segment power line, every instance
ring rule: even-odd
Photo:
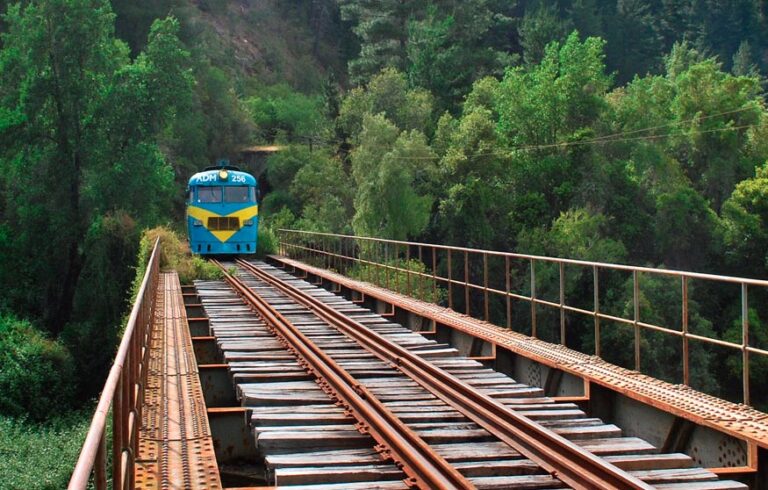
[[[582,146],[601,145],[633,141],[647,141],[666,138],[686,134],[679,132],[642,136],[626,137],[630,135],[683,125],[709,119],[757,109],[752,106],[692,118],[660,125],[604,135],[584,140],[534,145],[520,145],[492,151],[476,153],[466,158],[473,159],[485,156],[510,156],[512,152],[527,151],[534,151]],[[732,126],[707,130],[693,130],[690,134],[704,134],[747,129],[758,126],[755,124]],[[334,144],[342,144],[349,142],[336,138],[319,138],[315,136],[297,135],[296,138],[300,138],[327,146]],[[425,161],[438,159],[438,156],[401,156],[400,159],[409,160],[420,160]],[[378,146],[374,147],[366,147],[374,150],[390,151],[394,148],[389,146]]]

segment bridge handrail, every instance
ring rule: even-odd
[[[364,241],[387,243],[406,246],[418,246],[462,252],[487,254],[487,255],[565,264],[615,269],[616,270],[646,272],[664,275],[709,280],[742,284],[764,287],[768,287],[768,280],[719,275],[671,269],[665,269],[609,263],[526,254],[488,250],[428,243],[424,242],[415,242],[369,237],[300,230],[278,229],[279,232],[338,238],[346,238]]]
[[[654,331],[680,338],[682,342],[683,384],[690,385],[690,367],[689,340],[741,351],[743,404],[750,405],[750,354],[768,357],[768,350],[750,345],[748,288],[768,288],[767,280],[618,264],[469,248],[455,246],[300,230],[278,229],[280,252],[287,256],[289,250],[312,256],[323,255],[328,266],[342,269],[348,262],[375,268],[377,281],[380,268],[386,272],[388,282],[390,272],[408,274],[408,294],[410,294],[411,276],[442,284],[448,288],[448,307],[453,308],[453,286],[464,288],[466,312],[470,316],[470,290],[484,294],[485,320],[489,320],[489,294],[505,297],[507,304],[507,327],[512,328],[510,300],[527,301],[531,306],[531,336],[537,337],[536,307],[541,306],[560,310],[560,343],[565,345],[566,312],[594,318],[595,355],[601,356],[600,321],[615,322],[632,326],[635,332],[635,371],[641,371],[640,330]],[[690,280],[701,280],[740,285],[741,292],[741,343],[696,334],[688,330],[689,306],[688,289]],[[680,282],[681,294],[681,312],[679,330],[640,321],[640,285],[639,276],[644,273],[677,278]],[[625,271],[632,274],[633,289],[632,296],[634,311],[632,318],[610,315],[600,309],[599,270]],[[591,268],[594,293],[594,304],[592,310],[567,304],[565,297],[565,265]],[[559,300],[550,301],[537,296],[536,263],[543,262],[559,265]],[[514,293],[510,289],[510,259],[522,260],[530,262],[530,295]],[[488,257],[499,257],[505,260],[505,289],[491,286],[488,280]],[[400,267],[391,260],[399,258],[415,259],[410,250],[418,250],[418,260],[422,260],[422,249],[432,250],[431,272],[428,260],[422,261],[427,269],[423,272]],[[483,282],[471,281],[468,269],[469,254],[483,256]],[[360,246],[345,245],[344,240],[351,240],[353,244],[367,243],[394,246],[394,252],[387,247],[382,253],[374,248],[373,254],[361,255]],[[452,275],[452,256],[464,256],[464,279]],[[444,252],[447,259],[447,277],[439,275],[436,269],[438,251]],[[289,236],[304,237],[313,241],[306,243],[290,242]]]
[[[112,437],[112,469],[113,489],[133,488],[133,467],[137,446],[137,434],[141,419],[140,406],[143,390],[142,382],[147,364],[144,351],[153,318],[154,300],[159,276],[160,240],[156,239],[148,264],[113,364],[108,375],[87,435],[68,486],[69,490],[83,490],[87,488],[92,472],[94,476],[95,489],[99,490],[107,488],[106,452],[107,448],[106,428],[108,413],[112,407],[113,432]]]

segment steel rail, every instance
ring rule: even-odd
[[[653,487],[526,417],[517,413],[491,397],[479,392],[463,381],[334,309],[300,290],[275,278],[243,260],[237,260],[239,264],[257,277],[282,291],[348,336],[358,341],[361,345],[381,359],[393,365],[416,382],[510,446],[542,467],[553,476],[576,489],[652,489]]]
[[[358,426],[361,432],[370,434],[379,445],[379,449],[384,457],[393,459],[408,477],[407,484],[412,487],[427,489],[472,489],[476,487],[454,467],[432,449],[425,441],[406,425],[371,392],[353,377],[273,307],[239,279],[229,273],[221,263],[214,260],[224,273],[225,279],[242,298],[260,315],[279,338],[300,358],[311,373],[318,377],[320,386],[327,392],[342,402],[353,417],[358,420]]]

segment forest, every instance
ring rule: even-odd
[[[764,97],[768,67],[768,5],[756,0],[433,0],[425,3],[390,0],[26,0],[0,2],[0,265],[0,458],[1,488],[59,488],[66,482],[115,349],[130,301],[143,231],[161,225],[183,236],[184,188],[188,176],[223,156],[236,162],[243,148],[261,144],[281,145],[261,176],[264,253],[270,251],[278,228],[333,232],[759,278],[768,278],[768,117]],[[703,288],[692,291],[691,322],[698,333],[739,342],[738,302]],[[700,348],[692,375],[695,387],[728,398],[738,398],[739,361]],[[653,318],[652,304],[673,304],[680,293],[662,282],[643,284],[643,317]],[[768,312],[757,295],[749,312],[754,347],[768,348]],[[753,359],[753,391],[768,389],[768,361]],[[621,311],[628,284],[616,281],[607,300]],[[669,347],[660,342],[647,361],[663,365]],[[568,285],[570,296],[593,294],[576,280]],[[619,332],[607,342],[617,346],[626,341]],[[677,372],[661,370],[660,376],[674,379]],[[588,341],[576,339],[577,346],[589,351]],[[55,448],[61,458],[43,458]]]

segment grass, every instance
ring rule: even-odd
[[[13,418],[0,415],[0,490],[22,489],[37,490],[59,489],[66,488],[77,459],[92,417],[92,409],[90,408],[52,417],[49,421],[42,423],[31,422],[23,418]]]

